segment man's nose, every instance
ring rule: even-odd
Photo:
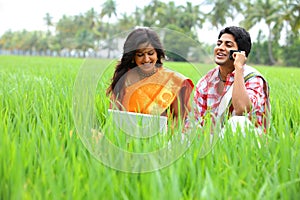
[[[216,47],[220,49],[225,49],[225,47],[226,47],[224,43],[223,43],[218,46]]]

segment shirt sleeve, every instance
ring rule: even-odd
[[[258,76],[255,76],[246,82],[245,85],[246,89],[253,107],[252,110],[253,111],[261,110],[262,107],[265,103],[265,99],[266,95],[264,91],[264,82],[262,78]]]

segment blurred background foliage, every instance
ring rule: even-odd
[[[30,55],[74,57],[84,57],[89,56],[101,58],[115,58],[120,55],[122,48],[122,42],[111,37],[116,34],[141,26],[164,28],[180,32],[191,38],[197,42],[197,46],[191,45],[183,40],[187,38],[172,38],[165,36],[163,40],[168,47],[167,54],[171,61],[184,61],[184,57],[196,62],[205,62],[206,55],[202,52],[210,53],[215,45],[199,41],[199,30],[206,24],[210,24],[212,28],[221,29],[230,20],[234,20],[239,19],[239,25],[249,30],[259,24],[263,24],[263,28],[258,31],[257,38],[252,38],[253,42],[253,48],[248,62],[255,64],[272,65],[293,66],[300,67],[300,39],[299,35],[300,21],[300,0],[284,0],[280,1],[274,0],[207,0],[199,1],[196,5],[190,2],[186,2],[180,5],[176,5],[174,1],[165,2],[157,0],[153,0],[147,5],[143,7],[137,7],[133,13],[117,13],[117,7],[116,0],[106,0],[98,9],[92,8],[84,13],[72,16],[65,15],[57,21],[54,22],[50,13],[45,13],[44,21],[47,26],[47,31],[15,31],[7,30],[0,38],[0,54]],[[172,53],[172,48],[176,49],[180,48],[180,52]],[[169,46],[171,41],[173,46]],[[206,36],[201,35],[202,39]]]

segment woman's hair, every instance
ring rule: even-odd
[[[250,53],[252,44],[251,43],[251,39],[250,35],[244,28],[240,27],[233,26],[229,26],[224,29],[221,30],[218,37],[219,40],[221,36],[226,33],[229,34],[233,35],[238,46],[238,50],[245,51],[246,55],[247,58]]]
[[[117,99],[118,98],[123,95],[119,94],[123,88],[125,79],[125,74],[132,68],[136,67],[136,63],[134,61],[134,57],[138,49],[139,45],[147,43],[153,46],[157,53],[157,59],[156,66],[159,67],[162,65],[162,59],[165,59],[165,53],[164,51],[158,35],[155,31],[149,28],[136,28],[128,35],[124,44],[122,57],[120,61],[117,65],[110,85],[107,90],[107,95],[113,93]]]

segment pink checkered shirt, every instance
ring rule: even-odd
[[[205,76],[200,79],[196,85],[196,89],[194,97],[196,119],[203,125],[203,118],[208,112],[214,116],[217,116],[218,108],[221,98],[228,90],[234,81],[234,77],[235,71],[227,75],[226,83],[225,83],[223,91],[220,96],[217,91],[217,86],[220,81],[218,74],[219,66],[218,66],[208,72]],[[263,77],[260,75],[251,78],[245,83],[246,89],[252,103],[252,110],[248,114],[250,119],[255,115],[256,122],[256,126],[261,126],[263,125],[265,129],[267,123],[265,118],[266,112],[270,105],[269,102],[269,95],[267,83]],[[229,115],[236,115],[232,105],[229,108]],[[246,65],[243,67],[247,67],[251,68],[251,67]]]

